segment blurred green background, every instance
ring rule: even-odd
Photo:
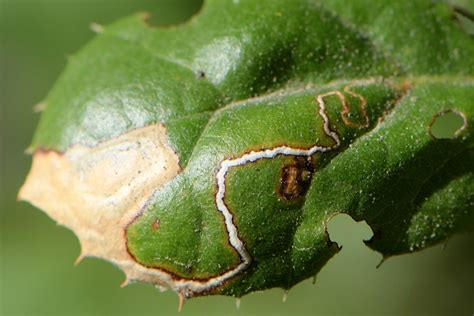
[[[160,293],[150,285],[136,284],[123,288],[118,287],[125,277],[118,269],[101,260],[87,259],[76,268],[72,265],[79,252],[79,245],[73,233],[57,225],[44,214],[27,204],[16,202],[16,193],[29,169],[31,158],[24,154],[38,121],[38,114],[33,113],[33,106],[42,100],[65,65],[67,56],[75,51],[95,34],[88,29],[91,22],[106,24],[126,15],[140,11],[153,12],[153,23],[163,25],[184,21],[201,8],[201,1],[182,0],[0,0],[0,146],[1,173],[0,178],[0,285],[0,315],[177,315],[178,298],[171,292]],[[226,297],[212,297],[193,299],[187,303],[181,315],[392,315],[474,315],[474,234],[453,237],[447,245],[442,245],[411,255],[392,258],[376,269],[381,257],[364,246],[362,240],[371,237],[370,229],[364,223],[356,223],[346,216],[338,216],[330,224],[330,237],[345,247],[320,273],[314,285],[310,279],[290,290],[286,303],[282,302],[283,291],[278,289],[245,296],[238,311],[234,299]]]

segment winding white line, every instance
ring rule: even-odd
[[[322,153],[337,149],[341,144],[340,138],[336,132],[331,130],[329,118],[325,106],[324,98],[331,96],[337,96],[342,103],[343,109],[341,113],[344,123],[349,126],[359,128],[363,128],[368,127],[368,119],[365,107],[367,102],[364,97],[350,90],[351,84],[344,88],[345,92],[355,97],[360,99],[361,112],[365,119],[365,124],[359,125],[349,121],[347,115],[349,112],[349,106],[346,97],[342,92],[335,90],[317,96],[316,100],[319,106],[319,114],[323,120],[323,127],[324,133],[334,141],[333,145],[326,147],[315,145],[307,149],[296,148],[287,146],[282,146],[266,149],[259,151],[252,151],[234,159],[226,159],[221,162],[220,167],[216,175],[216,181],[218,189],[215,198],[217,209],[224,217],[229,242],[239,255],[241,262],[235,267],[219,275],[203,280],[189,278],[185,278],[174,276],[168,272],[158,269],[154,274],[160,277],[165,284],[168,284],[179,293],[180,299],[180,306],[183,304],[185,299],[193,296],[199,293],[208,292],[243,272],[250,266],[252,259],[243,242],[238,235],[238,230],[233,221],[233,215],[225,203],[226,186],[227,175],[230,169],[235,167],[242,166],[264,159],[270,159],[280,156],[310,157],[316,153]]]
[[[235,268],[222,275],[223,279],[222,282],[233,277],[247,268],[251,262],[251,257],[246,249],[244,244],[238,235],[237,228],[233,222],[233,215],[227,207],[224,201],[226,190],[226,176],[231,168],[245,165],[263,159],[271,159],[281,155],[286,156],[304,156],[308,157],[314,155],[317,151],[321,153],[335,149],[340,146],[340,140],[337,134],[330,129],[329,122],[325,107],[324,98],[331,95],[336,95],[340,98],[342,102],[346,102],[343,94],[338,91],[335,91],[324,94],[318,95],[317,100],[320,106],[319,113],[324,121],[324,132],[335,141],[335,145],[328,147],[321,147],[316,145],[308,149],[302,149],[285,146],[281,146],[270,149],[266,149],[261,151],[252,151],[238,158],[225,160],[221,163],[221,167],[217,173],[216,178],[217,179],[218,191],[216,195],[216,203],[218,210],[224,215],[226,227],[229,235],[229,241],[233,248],[239,253],[242,262]]]
[[[325,133],[334,140],[335,144],[328,147],[324,147],[316,145],[307,149],[303,149],[283,146],[257,151],[252,151],[234,159],[227,159],[222,162],[216,176],[216,180],[218,188],[216,196],[216,203],[218,211],[224,216],[226,229],[229,236],[229,242],[239,255],[241,260],[240,264],[234,268],[218,276],[210,278],[204,281],[192,280],[186,279],[176,280],[175,284],[180,290],[180,294],[186,297],[191,296],[195,293],[207,291],[219,285],[243,272],[251,264],[252,259],[247,250],[244,243],[238,236],[238,230],[233,221],[233,215],[225,204],[226,184],[226,177],[230,169],[236,167],[245,165],[263,159],[271,159],[281,155],[284,156],[302,156],[309,157],[318,152],[322,153],[337,149],[340,146],[341,142],[337,133],[331,130],[329,118],[326,112],[324,98],[334,95],[338,97],[344,106],[347,104],[344,94],[339,91],[332,91],[327,93],[318,95],[316,99],[319,106],[319,114],[322,118],[324,122],[323,127]]]

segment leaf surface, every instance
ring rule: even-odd
[[[421,1],[290,1],[209,1],[198,15],[186,24],[162,30],[148,25],[143,13],[112,24],[73,57],[46,100],[46,107],[31,146],[35,153],[32,170],[19,196],[46,211],[52,218],[74,230],[82,243],[82,256],[99,256],[121,266],[130,281],[144,281],[174,289],[184,297],[211,294],[240,295],[273,287],[289,288],[300,281],[316,274],[339,249],[326,233],[326,224],[335,214],[346,213],[359,221],[366,220],[375,234],[366,244],[386,257],[419,250],[442,241],[456,233],[474,229],[474,148],[472,127],[474,120],[474,39],[459,20],[459,9],[443,2]],[[434,130],[438,120],[450,113],[460,121],[448,138],[439,138]]]

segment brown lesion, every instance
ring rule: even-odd
[[[151,227],[152,225],[152,230],[155,231],[156,231],[160,228],[161,224],[161,221],[158,219],[157,219],[152,223]]]
[[[295,200],[305,195],[311,183],[312,177],[314,172],[314,168],[313,163],[311,157],[295,157],[294,162],[284,165],[281,172],[280,184],[279,186],[278,193],[285,199],[289,201]]]

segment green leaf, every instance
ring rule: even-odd
[[[385,257],[416,251],[446,240],[455,233],[474,230],[474,38],[465,27],[470,11],[442,2],[309,0],[275,1],[209,0],[200,14],[185,25],[164,29],[149,26],[143,14],[126,18],[108,27],[72,58],[45,102],[46,106],[31,147],[35,153],[33,167],[20,195],[75,232],[82,243],[82,256],[99,256],[123,268],[129,281],[142,281],[171,288],[184,297],[212,294],[240,295],[277,286],[287,289],[318,272],[340,248],[327,236],[326,223],[337,213],[347,213],[358,221],[367,221],[375,235],[366,243]],[[438,131],[442,120],[452,120],[450,131]]]

